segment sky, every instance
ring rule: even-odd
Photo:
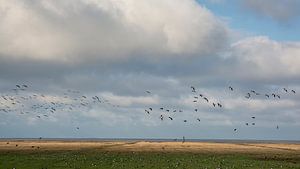
[[[300,2],[295,0],[151,0],[11,0],[0,0],[0,138],[34,138],[38,137],[53,138],[157,138],[173,139],[185,137],[189,139],[247,139],[270,140],[300,140],[300,31]],[[222,107],[213,107],[213,103],[220,103]],[[200,95],[209,99],[208,104]],[[273,98],[273,93],[281,97]],[[252,95],[246,98],[248,92]],[[265,94],[271,95],[268,99]],[[191,86],[195,87],[194,93]]]

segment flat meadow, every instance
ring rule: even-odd
[[[171,169],[175,168],[186,169],[248,169],[271,169],[282,168],[286,169],[291,168],[300,169],[300,145],[296,144],[292,145],[284,144],[250,144],[218,143],[201,143],[157,142],[74,142],[44,141],[2,141],[0,144],[0,168],[7,169],[101,169],[134,169],[138,168],[151,169]]]

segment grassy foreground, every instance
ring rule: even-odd
[[[176,168],[185,169],[218,169],[216,168],[224,169],[228,168],[243,169],[275,169],[279,168],[287,169],[291,168],[300,169],[300,155],[277,155],[273,154],[268,156],[269,155],[225,154],[182,153],[178,152],[175,153],[154,152],[109,152],[90,150],[83,150],[81,151],[55,151],[57,152],[49,151],[18,151],[0,152],[0,168],[3,169],[80,169],[133,169],[137,168],[152,169],[172,169]]]

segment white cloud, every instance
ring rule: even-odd
[[[300,42],[278,42],[270,39],[266,37],[260,36],[262,37],[252,37],[241,40],[237,42],[232,45],[232,56],[237,57],[239,67],[244,70],[249,70],[247,71],[240,71],[241,76],[251,75],[252,76],[269,78],[273,78],[292,77],[300,75]]]
[[[266,99],[268,100],[254,99],[236,98],[226,99],[226,108],[232,110],[240,110],[245,109],[243,110],[260,111],[267,111],[271,109],[290,109],[294,107],[296,107],[297,104],[296,101],[285,99],[277,100],[279,99]]]
[[[90,59],[104,59],[126,58],[135,55],[150,55],[154,57],[197,54],[198,55],[213,54],[222,48],[226,39],[226,26],[222,23],[209,11],[193,0],[172,0],[160,1],[156,0],[152,1],[143,0],[139,1],[129,0],[116,1],[104,0],[85,0],[47,1],[49,0],[36,1],[0,0],[0,13],[1,17],[0,26],[0,57],[18,58],[27,58],[39,60],[45,60],[65,62],[75,62],[86,61]]]
[[[102,93],[101,96],[107,99],[114,104],[117,104],[121,106],[132,106],[133,104],[150,105],[155,105],[159,103],[159,97],[157,95],[151,96],[141,96],[137,97],[131,96],[122,96],[114,95],[113,93],[109,93],[105,92],[107,93]]]

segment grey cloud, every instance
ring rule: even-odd
[[[284,23],[290,22],[290,21],[295,19],[299,19],[300,15],[300,2],[297,0],[243,0],[242,2],[245,7],[254,12],[257,14],[264,16],[269,17],[279,22]]]

